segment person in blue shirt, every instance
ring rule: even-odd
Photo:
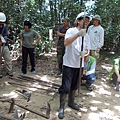
[[[88,90],[91,91],[93,90],[92,84],[96,81],[95,69],[96,67],[96,59],[88,54],[86,56],[85,54],[84,61],[84,67],[82,77],[81,79],[83,80],[87,80],[86,81],[85,85]]]
[[[2,63],[2,56],[4,59],[4,61],[7,74],[11,77],[13,76],[12,67],[12,63],[10,55],[10,52],[8,46],[8,30],[6,24],[5,25],[6,19],[6,15],[2,12],[0,12],[0,63]],[[2,75],[1,68],[2,70],[1,66],[3,65],[0,65],[0,78],[2,78]]]

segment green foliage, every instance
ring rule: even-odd
[[[51,50],[51,42],[48,38],[49,28],[52,28],[51,22],[50,11],[46,10],[46,5],[43,6],[43,5],[45,1],[43,0],[26,0],[26,2],[24,2],[21,0],[17,1],[11,0],[6,0],[1,2],[0,1],[1,11],[2,11],[6,14],[8,27],[9,27],[10,30],[10,31],[14,33],[14,38],[16,42],[15,41],[14,45],[11,45],[11,48],[15,50],[19,48],[19,39],[20,41],[19,35],[21,31],[22,29],[23,31],[23,23],[25,19],[29,19],[31,21],[32,25],[32,29],[36,30],[41,36],[42,37],[39,43],[37,44],[36,49],[36,55],[38,55],[42,52],[50,52]],[[12,29],[10,29],[11,28],[12,26]]]
[[[14,33],[14,41],[16,41],[14,49],[19,47],[19,35],[21,31],[22,29],[23,31],[23,22],[25,19],[29,19],[33,25],[32,28],[33,29],[39,32],[42,37],[36,47],[36,55],[42,54],[40,53],[45,52],[50,52],[52,44],[54,44],[53,41],[49,41],[48,34],[49,29],[55,27],[55,24],[59,25],[60,24],[62,19],[69,16],[71,25],[72,25],[78,13],[82,12],[85,9],[90,13],[88,14],[93,15],[98,14],[100,15],[102,19],[102,24],[100,24],[104,27],[105,31],[105,45],[108,49],[112,50],[117,49],[119,48],[120,40],[120,14],[120,10],[119,8],[120,4],[120,0],[95,0],[95,5],[89,6],[85,8],[86,0],[83,0],[83,2],[82,6],[80,5],[79,0],[47,0],[49,1],[43,0],[1,0],[0,3],[0,11],[6,12],[5,13],[7,17],[7,21],[8,27],[12,27],[12,29],[8,28]],[[114,45],[111,44],[115,43],[114,44]]]
[[[73,24],[73,22],[75,19],[78,13],[79,13],[83,10],[82,9],[79,2],[77,1],[79,0],[50,0],[49,2],[52,20],[54,24],[55,23],[60,24],[63,18],[67,17],[71,18],[70,19],[71,24]]]

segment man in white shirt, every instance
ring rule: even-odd
[[[101,21],[101,19],[99,15],[95,15],[92,19],[93,25],[92,25],[89,27],[87,32],[90,37],[90,42],[91,46],[90,55],[96,58],[97,59],[99,59],[99,52],[101,48],[104,44],[104,30],[102,26],[100,25]]]
[[[69,28],[66,33],[65,35],[65,39],[64,43],[65,47],[65,53],[63,57],[63,69],[62,80],[62,84],[59,89],[60,99],[60,104],[58,116],[61,119],[65,118],[64,117],[64,107],[67,93],[68,95],[69,93],[68,98],[68,106],[76,110],[79,110],[79,106],[75,103],[74,102],[75,96],[75,92],[78,88],[79,84],[79,79],[80,61],[80,55],[83,59],[82,60],[84,61],[84,56],[90,49],[90,39],[88,35],[87,33],[86,35],[86,29],[81,29],[83,28],[84,18],[85,15],[85,28],[87,28],[89,21],[90,17],[84,14],[85,13],[79,13],[76,19],[77,21],[77,26],[72,28]],[[82,39],[82,37],[84,37],[83,46],[83,51],[81,51]],[[84,66],[84,65],[85,64],[81,65]]]

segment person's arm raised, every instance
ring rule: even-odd
[[[64,46],[68,46],[69,45],[74,41],[80,36],[84,37],[86,34],[86,29],[81,29],[78,33],[71,37],[66,39],[64,42]]]

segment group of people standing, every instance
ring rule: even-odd
[[[38,32],[35,32],[37,31],[31,29],[32,25],[30,21],[29,20],[25,20],[24,23],[24,29],[20,34],[20,52],[22,52],[22,66],[20,75],[23,75],[27,73],[27,65],[28,55],[30,59],[31,69],[32,70],[30,70],[32,74],[35,74],[36,73],[35,66],[35,49],[34,49],[36,44],[40,39],[41,37]],[[6,67],[6,73],[11,77],[13,76],[12,63],[11,56],[10,58],[10,53],[8,45],[9,37],[9,32],[7,27],[5,23],[6,21],[6,15],[2,12],[0,12],[0,63],[2,62],[2,57],[4,58],[4,62]],[[0,78],[2,78],[2,66],[0,65]]]
[[[79,106],[74,102],[75,98],[75,93],[79,86],[79,81],[80,67],[82,67],[82,71],[81,78],[82,80],[86,80],[86,84],[85,84],[88,90],[92,91],[92,84],[96,79],[95,73],[96,61],[99,57],[99,52],[104,43],[104,30],[100,24],[101,23],[101,19],[99,15],[95,15],[92,19],[93,25],[92,25],[88,27],[89,23],[91,18],[89,17],[87,13],[82,13],[78,14],[76,18],[76,26],[74,27],[69,27],[69,20],[64,19],[62,29],[64,28],[67,31],[63,33],[59,29],[57,33],[59,33],[58,36],[63,38],[61,42],[59,37],[58,43],[57,54],[58,58],[58,63],[60,63],[62,64],[61,71],[59,66],[59,69],[62,73],[62,83],[59,89],[60,99],[60,105],[58,115],[59,118],[62,119],[64,118],[64,109],[67,93],[68,95],[68,106],[76,110],[79,110]],[[64,48],[65,46],[65,49],[62,49],[60,50],[64,50],[61,55],[61,57],[60,56],[58,49],[60,44],[59,44],[60,42]],[[80,62],[82,56],[82,65],[80,65]],[[68,23],[66,28],[64,23]],[[63,34],[65,35],[61,36],[60,35],[60,31],[62,35]],[[83,44],[83,49],[81,49],[81,47]],[[59,59],[61,58],[61,63],[59,60]],[[82,39],[84,39],[83,42],[82,44]],[[87,27],[88,29],[86,33],[86,31]],[[83,27],[84,25],[84,29]]]
[[[64,108],[67,95],[68,93],[68,106],[76,110],[79,110],[79,106],[74,102],[75,98],[75,93],[79,86],[79,81],[81,82],[81,85],[83,80],[87,80],[86,81],[85,85],[88,90],[91,91],[93,90],[92,84],[96,81],[96,77],[95,73],[96,63],[100,56],[99,51],[100,53],[100,50],[104,44],[104,30],[102,26],[100,25],[102,20],[100,16],[98,15],[93,16],[92,21],[92,25],[89,26],[90,20],[91,18],[85,13],[81,13],[79,14],[78,14],[74,23],[75,23],[75,27],[69,27],[69,20],[68,18],[63,20],[63,24],[62,29],[63,29],[67,30],[63,32],[64,36],[61,36],[62,38],[58,40],[58,42],[58,49],[60,44],[59,43],[62,43],[61,47],[65,47],[64,49],[60,49],[62,54],[59,53],[59,49],[58,50],[57,48],[58,63],[61,63],[61,67],[60,66],[57,75],[63,74],[62,75],[62,83],[59,89],[60,99],[60,103],[58,115],[59,119],[63,119],[64,117]],[[116,91],[120,91],[120,57],[113,59],[113,67],[110,73],[109,72],[109,76],[112,81],[111,80],[112,85],[116,87]],[[82,68],[81,79],[79,80],[80,68],[81,66]],[[60,37],[59,35],[62,34],[62,31],[58,30],[59,34],[57,35]],[[80,65],[80,61],[82,56],[82,65]],[[64,21],[68,25],[64,26]],[[81,49],[82,47],[81,47],[83,43],[83,49]],[[83,37],[85,39],[82,41]],[[61,62],[59,60],[61,57]],[[62,40],[62,41],[59,40],[63,39]],[[87,28],[87,33],[86,31]]]
[[[2,78],[2,64],[1,66],[2,62],[2,56],[4,58],[4,62],[6,67],[6,72],[9,76],[13,76],[12,67],[12,62],[10,58],[10,52],[8,46],[8,30],[6,24],[5,25],[6,19],[6,15],[2,12],[0,12],[0,78]]]
[[[91,91],[93,90],[92,85],[96,80],[95,71],[97,59],[99,59],[99,53],[101,48],[104,44],[104,30],[102,26],[100,25],[101,23],[101,18],[99,15],[95,15],[92,19],[92,24],[90,27],[89,25],[91,18],[87,13],[81,13],[79,14],[78,14],[75,21],[75,25],[74,27],[70,27],[69,20],[70,19],[66,18],[62,21],[63,25],[58,29],[57,34],[59,37],[57,48],[58,70],[57,75],[61,75],[62,73],[62,83],[58,91],[59,91],[60,97],[60,105],[58,115],[59,118],[62,119],[64,118],[64,108],[67,95],[68,95],[68,106],[76,110],[79,110],[79,106],[74,102],[75,98],[75,93],[79,86],[79,81],[82,83],[82,80],[86,80],[86,81],[85,85],[87,89]],[[31,66],[31,73],[34,74],[36,73],[35,66],[35,56],[34,49],[36,44],[41,38],[41,37],[37,31],[31,29],[32,25],[30,21],[26,20],[24,22],[24,30],[21,32],[20,37],[20,52],[22,52],[22,66],[20,75],[23,75],[27,73],[27,63],[28,55],[29,55]],[[9,76],[13,76],[12,66],[12,62],[10,58],[10,52],[8,46],[8,32],[7,27],[5,23],[6,21],[6,17],[4,13],[0,11],[0,62],[2,61],[2,57],[4,58],[4,62],[6,66],[6,71]],[[119,82],[116,83],[120,83],[120,58],[114,60],[114,65],[110,75],[111,76]],[[82,67],[81,80],[81,82],[79,79],[80,70]],[[1,64],[0,66],[0,76],[2,79]],[[82,62],[79,61],[82,60]]]

